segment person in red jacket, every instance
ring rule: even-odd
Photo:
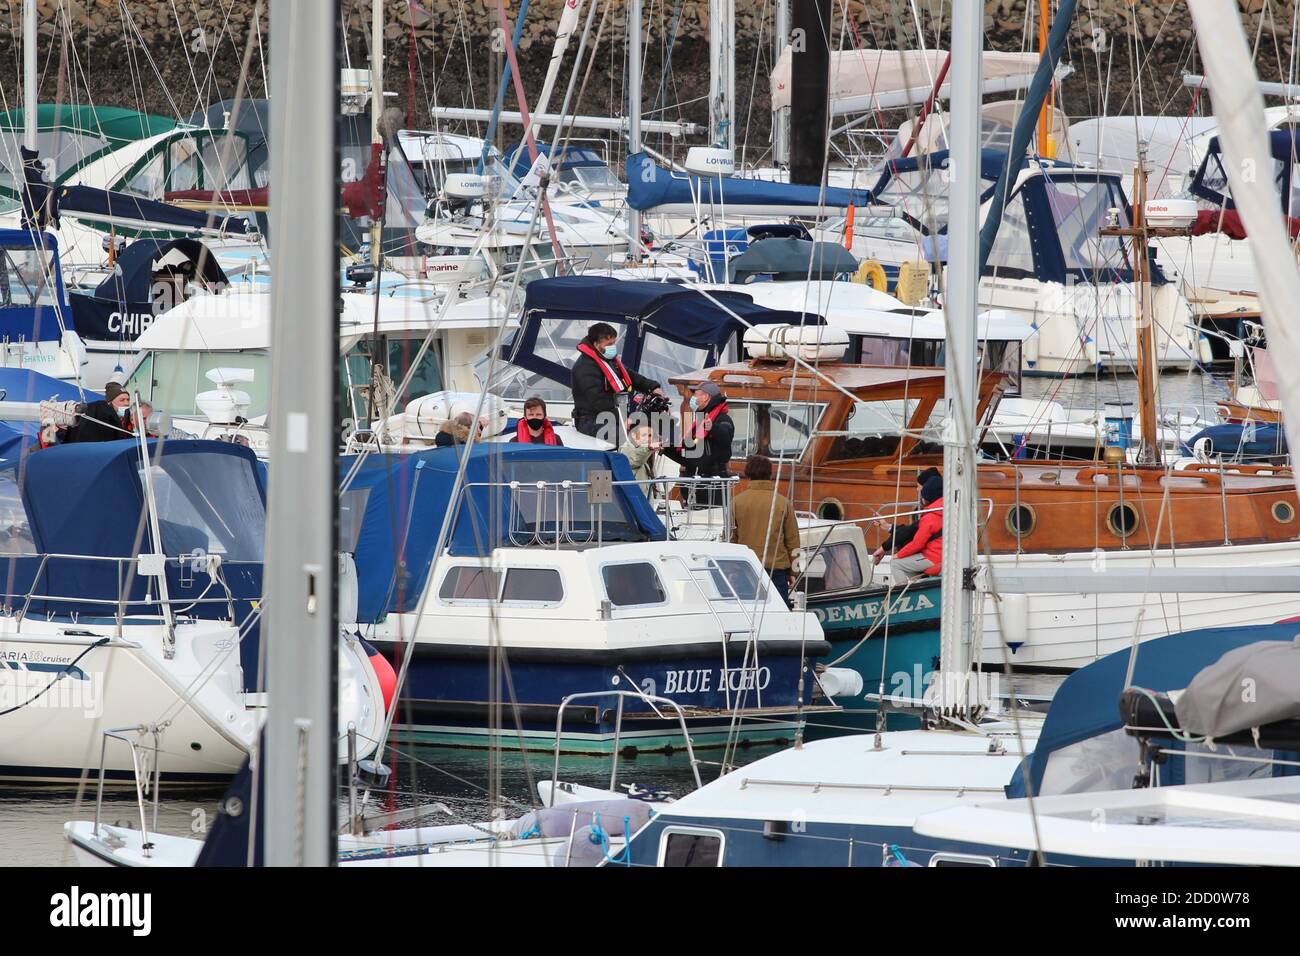
[[[940,573],[942,546],[943,508],[943,492],[942,477],[936,476],[927,480],[921,491],[922,510],[915,535],[893,555],[890,563],[892,580],[894,586],[901,586],[917,578]]]
[[[526,399],[523,408],[524,413],[518,424],[516,436],[512,440],[513,442],[562,446],[563,442],[555,432],[552,422],[548,418],[547,406],[542,398],[535,396]]]

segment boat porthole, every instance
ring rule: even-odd
[[[1014,536],[1021,538],[1026,537],[1032,533],[1036,526],[1036,513],[1030,505],[1014,505],[1008,509],[1005,519],[1007,530]]]
[[[1126,538],[1134,532],[1138,525],[1138,514],[1131,504],[1114,504],[1108,513],[1107,524],[1112,533],[1121,538]]]
[[[1295,509],[1289,502],[1283,501],[1277,501],[1272,506],[1272,516],[1280,523],[1289,523],[1295,519]]]
[[[838,499],[832,498],[828,498],[819,505],[818,512],[818,517],[824,520],[837,521],[843,520],[844,516],[844,511],[842,503]]]

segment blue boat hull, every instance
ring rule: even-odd
[[[489,657],[488,648],[467,645],[417,644],[395,722],[422,742],[478,747],[501,743],[549,752],[553,749],[561,702],[569,695],[607,691],[637,691],[669,698],[683,708],[694,747],[724,746],[730,741],[773,742],[792,741],[799,716],[810,712],[812,662],[829,651],[825,641],[759,642],[757,666],[745,663],[743,642],[732,642],[724,662],[720,644],[599,651],[514,647]],[[572,753],[607,753],[615,748],[619,697],[584,698],[564,707],[561,750]],[[666,751],[686,746],[674,711],[661,709],[662,716],[641,700],[624,698],[624,716],[616,738],[619,751]],[[375,641],[376,648],[393,660],[394,643]]]

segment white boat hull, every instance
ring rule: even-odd
[[[178,625],[175,653],[168,658],[161,625],[135,625],[124,628],[125,639],[115,638],[113,625],[72,626],[30,621],[17,625],[10,617],[0,631],[0,710],[15,708],[3,716],[5,733],[0,743],[0,779],[57,782],[96,776],[106,729],[159,726],[160,766],[170,779],[219,780],[235,774],[257,733],[261,712],[243,706],[236,628],[215,621]],[[104,751],[105,777],[132,780],[135,772],[131,749],[125,742],[110,739]],[[128,733],[143,749],[140,754],[152,753],[153,733]]]
[[[1154,567],[1238,567],[1243,569],[1243,587],[1248,587],[1250,568],[1300,566],[1300,541],[1278,543],[1157,551],[1141,550],[1051,555],[997,556],[992,561],[994,583],[998,568],[1027,567],[1069,567],[1081,570],[1132,570],[1134,593],[1093,593],[1001,595],[1001,603],[988,596],[984,601],[982,661],[986,669],[1001,669],[1006,662],[1018,669],[1074,669],[1139,642],[1186,630],[1272,623],[1300,614],[1300,593],[1149,593],[1143,590],[1142,570]]]

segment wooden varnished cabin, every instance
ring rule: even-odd
[[[754,360],[671,379],[685,397],[691,384],[707,378],[721,386],[737,428],[731,470],[740,475],[746,456],[760,452],[779,462],[782,488],[798,509],[832,519],[858,520],[916,509],[916,473],[923,468],[942,466],[942,447],[936,442],[943,417],[944,371],[820,362],[820,377],[787,361]],[[1267,467],[1205,465],[1170,473],[1160,467],[1135,467],[1129,463],[1027,460],[981,464],[978,475],[983,550],[1000,553],[1162,548],[1291,541],[1300,536],[1299,504],[1289,470]],[[1001,394],[1000,374],[982,376],[977,422],[988,422]],[[869,527],[868,542],[878,542],[885,529]]]

